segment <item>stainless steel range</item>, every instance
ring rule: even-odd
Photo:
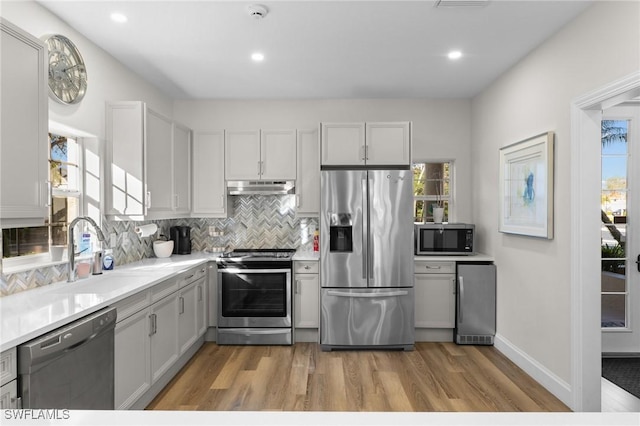
[[[290,249],[237,249],[231,252],[225,253],[217,260],[218,270],[218,305],[217,344],[292,345],[292,258],[295,251]]]

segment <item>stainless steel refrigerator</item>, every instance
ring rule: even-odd
[[[494,264],[469,263],[457,262],[457,296],[455,338],[455,342],[459,344],[493,345],[496,328],[496,268]]]
[[[364,347],[412,349],[415,342],[414,318],[413,213],[413,191],[412,172],[408,168],[400,170],[321,170],[321,214],[320,219],[321,263],[321,318],[320,341],[322,350]]]

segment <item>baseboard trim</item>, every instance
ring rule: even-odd
[[[560,378],[516,346],[502,335],[496,334],[494,343],[494,347],[498,350],[560,400],[570,408],[572,405],[573,397],[570,384]]]

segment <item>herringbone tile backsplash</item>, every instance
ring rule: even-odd
[[[257,196],[233,196],[233,211],[230,217],[224,219],[204,218],[195,218],[149,221],[144,222],[103,220],[102,228],[107,238],[115,232],[118,241],[113,250],[116,267],[150,257],[154,257],[152,243],[161,234],[169,236],[169,227],[178,225],[191,226],[192,251],[213,251],[221,246],[228,250],[239,248],[309,248],[312,243],[310,232],[318,227],[318,220],[314,218],[295,218],[295,195],[275,196]],[[3,296],[49,284],[67,279],[67,264],[35,269],[12,274],[2,274],[0,281],[0,296]],[[152,237],[140,238],[134,232],[134,227],[147,223],[157,223],[159,230]],[[221,235],[210,236],[209,227],[214,227]]]

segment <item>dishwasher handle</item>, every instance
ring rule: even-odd
[[[30,373],[39,366],[77,348],[114,329],[116,320],[116,308],[105,308],[50,333],[19,346],[18,351],[19,363],[21,373]]]

